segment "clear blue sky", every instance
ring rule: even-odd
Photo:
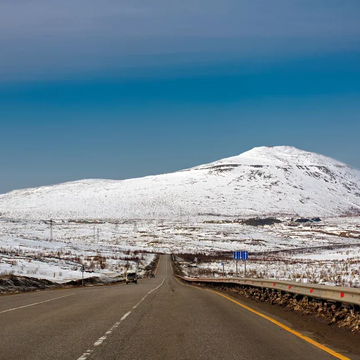
[[[239,154],[256,146],[292,145],[305,150],[321,153],[360,168],[360,2],[356,0],[247,0],[135,1],[104,0],[53,1],[47,0],[20,1],[0,0],[0,172],[0,192],[88,178],[121,179],[170,172]]]

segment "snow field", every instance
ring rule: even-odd
[[[360,217],[324,218],[320,223],[298,224],[284,217],[278,225],[254,226],[243,225],[240,219],[223,218],[208,216],[195,218],[183,217],[182,221],[136,219],[119,221],[57,220],[53,226],[53,239],[50,241],[50,225],[42,221],[34,221],[14,219],[1,219],[0,224],[0,274],[10,273],[47,279],[62,282],[81,278],[80,265],[84,263],[87,270],[84,277],[97,276],[123,276],[127,268],[143,270],[154,258],[154,253],[196,254],[228,253],[224,255],[226,275],[235,273],[235,263],[227,260],[233,251],[242,250],[249,251],[254,261],[250,261],[247,266],[247,273],[252,276],[355,286],[359,284],[360,232]],[[218,262],[197,264],[197,268],[190,267],[187,271],[189,275],[221,275],[222,269]]]
[[[246,262],[246,276],[244,275],[245,267],[243,260],[238,262],[238,277],[248,277],[268,279],[273,279],[298,282],[307,283],[337,286],[347,286],[360,288],[360,249],[350,249],[353,251],[357,250],[357,255],[346,258],[342,258],[342,252],[331,254],[336,256],[339,260],[333,260],[327,259],[319,260],[295,259],[281,257],[275,258],[252,258]],[[227,259],[223,261],[195,263],[183,263],[182,266],[187,276],[194,277],[236,277],[236,265],[234,260]],[[323,257],[320,253],[317,257]],[[224,273],[223,268],[222,263],[224,263]]]

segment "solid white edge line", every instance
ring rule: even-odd
[[[70,294],[68,295],[67,295],[55,298],[50,299],[40,302],[33,303],[25,305],[15,308],[8,309],[6,310],[0,311],[0,314],[9,312],[17,310],[22,309],[33,306],[49,302],[74,295],[76,294]]]
[[[131,311],[130,311],[124,315],[120,320],[121,321],[125,320],[127,316],[131,314]]]

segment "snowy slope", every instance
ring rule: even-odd
[[[0,212],[3,217],[15,217],[39,219],[58,218],[106,218],[113,219],[136,218],[179,218],[183,216],[194,216],[198,214],[216,214],[236,216],[249,216],[279,214],[309,216],[339,215],[351,212],[360,214],[360,171],[345,164],[324,156],[285,146],[255,148],[240,155],[193,168],[169,174],[120,181],[102,180],[85,180],[44,187],[14,191],[0,196]]]

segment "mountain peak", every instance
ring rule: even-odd
[[[205,167],[221,165],[276,165],[278,166],[282,165],[321,166],[340,166],[342,167],[347,166],[346,164],[325,156],[299,149],[292,146],[264,146],[260,147],[256,147],[239,155],[219,160],[210,164],[204,165],[201,167]]]

